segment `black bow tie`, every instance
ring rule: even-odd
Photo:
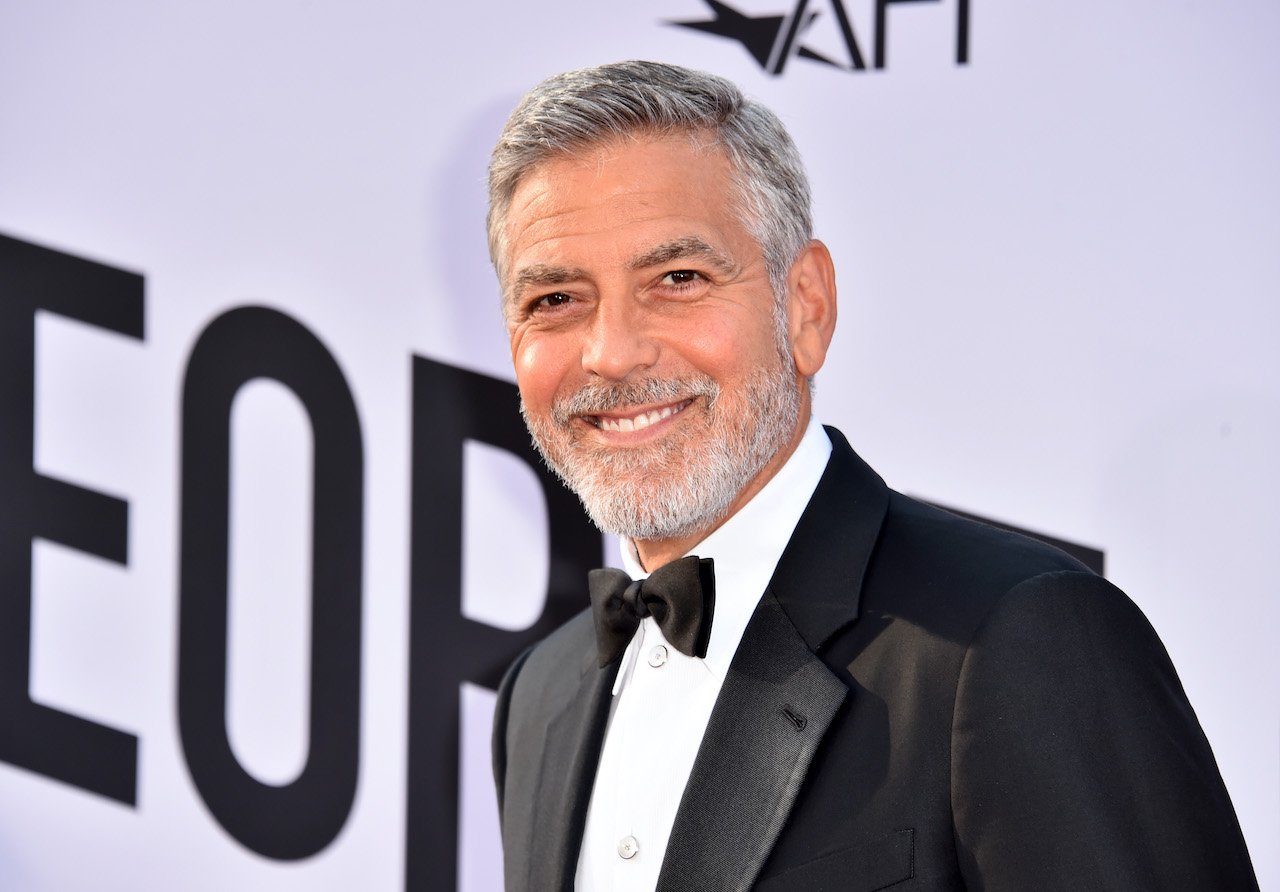
[[[633,581],[624,571],[611,568],[591,570],[588,578],[601,668],[618,658],[625,649],[643,618],[652,615],[668,641],[685,655],[705,658],[709,640],[714,607],[713,560],[689,556],[659,567],[646,579]]]

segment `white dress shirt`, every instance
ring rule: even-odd
[[[800,443],[783,467],[746,505],[688,553],[714,559],[715,603],[706,659],[685,656],[668,643],[653,618],[644,618],[624,653],[614,689],[609,723],[589,806],[576,875],[576,888],[585,892],[644,892],[654,890],[680,800],[725,675],[751,616],[827,464],[832,444],[819,423],[812,418]],[[624,569],[635,579],[647,577],[629,541],[622,540]]]

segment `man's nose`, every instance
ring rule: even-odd
[[[610,380],[621,380],[633,373],[653,366],[658,361],[659,345],[649,328],[644,311],[632,299],[625,297],[606,297],[597,304],[595,317],[587,333],[582,353],[582,366],[589,373]]]

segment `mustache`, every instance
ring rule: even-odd
[[[600,414],[623,407],[690,399],[702,396],[707,398],[709,408],[713,408],[720,393],[720,385],[708,376],[699,375],[676,378],[645,378],[611,383],[597,382],[587,384],[574,393],[557,399],[552,407],[552,417],[557,425],[566,425],[576,416]]]

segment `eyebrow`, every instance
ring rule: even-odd
[[[738,267],[731,257],[697,236],[686,236],[656,246],[632,258],[628,263],[630,270],[640,270],[669,263],[673,261],[688,258],[697,258],[707,260],[722,273],[732,273]]]
[[[548,287],[586,278],[586,273],[582,268],[560,266],[545,264],[533,264],[520,270],[510,287],[510,294],[517,296],[532,288]]]

